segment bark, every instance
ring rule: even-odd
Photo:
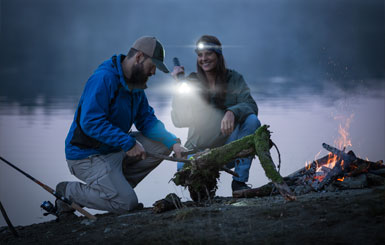
[[[212,190],[213,178],[215,181],[215,185],[214,189],[216,189],[216,180],[219,176],[218,172],[221,167],[241,156],[242,157],[251,157],[257,155],[264,170],[266,175],[273,183],[283,197],[287,200],[295,200],[295,197],[280,175],[277,171],[270,154],[270,132],[267,125],[263,125],[253,134],[232,142],[223,146],[219,147],[196,154],[191,159],[191,164],[185,164],[182,170],[177,172],[174,177],[173,180],[176,185],[181,185],[189,188],[191,195],[191,191],[195,191],[199,193],[209,192]],[[210,184],[204,184],[206,180]]]
[[[249,198],[257,196],[258,197],[262,197],[271,195],[274,187],[272,183],[271,182],[258,188],[247,189],[245,190],[234,191],[232,194],[234,198]]]

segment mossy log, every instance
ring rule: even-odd
[[[213,181],[215,182],[214,189],[216,189],[216,181],[219,176],[219,171],[221,167],[234,160],[241,157],[250,157],[257,155],[264,170],[266,175],[273,183],[283,197],[287,200],[295,200],[295,197],[280,175],[277,171],[270,154],[270,132],[268,129],[269,125],[264,125],[257,129],[255,133],[232,142],[223,146],[195,154],[191,159],[191,163],[185,164],[181,171],[177,172],[172,180],[177,185],[181,185],[189,188],[190,192],[195,191],[199,193],[204,193],[204,189],[210,191],[213,186]],[[207,188],[207,183],[209,183],[210,188]]]

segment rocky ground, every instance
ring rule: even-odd
[[[279,196],[243,199],[234,199],[230,197],[215,198],[212,203],[201,206],[191,206],[191,203],[185,203],[183,208],[156,214],[149,208],[121,215],[107,214],[97,215],[98,221],[92,222],[84,217],[71,220],[58,222],[54,221],[22,227],[16,227],[19,237],[15,238],[8,229],[1,228],[0,237],[0,244],[92,244],[97,243],[122,244],[259,244],[385,244],[385,185],[374,188],[360,189],[318,193],[311,193],[297,197],[296,201],[286,202]]]

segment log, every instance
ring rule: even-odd
[[[247,189],[245,190],[234,191],[232,194],[234,198],[245,198],[258,197],[262,197],[271,195],[273,190],[274,186],[272,182],[269,182],[269,183],[258,188]]]
[[[305,175],[313,175],[317,169],[318,168],[328,163],[329,155],[327,155],[323,157],[313,161],[309,166],[306,166],[298,170],[287,176],[288,177],[292,179],[304,176]]]
[[[218,170],[223,166],[239,157],[248,157],[257,155],[264,170],[266,175],[273,183],[280,193],[285,199],[290,201],[296,198],[281,176],[277,171],[270,154],[270,132],[267,125],[263,125],[262,127],[258,128],[254,134],[246,136],[223,146],[195,154],[191,159],[191,164],[185,164],[181,171],[177,172],[172,180],[176,185],[181,185],[189,188],[191,195],[191,191],[195,191],[199,193],[210,192],[213,187],[213,180],[215,180],[214,190],[216,187],[216,179],[219,178]],[[206,185],[206,180],[210,184]]]
[[[357,157],[355,155],[351,150],[347,153],[329,145],[325,143],[321,144],[325,149],[329,151],[337,157],[337,161],[335,165],[331,171],[327,173],[324,179],[319,183],[314,183],[315,185],[315,190],[319,191],[320,190],[326,185],[327,185],[333,181],[338,177],[344,175],[344,173],[348,171],[352,162],[357,161]]]
[[[383,184],[385,175],[385,165],[383,161],[372,162],[355,157],[355,155],[351,150],[347,153],[342,153],[349,155],[343,158],[350,160],[357,159],[344,166],[345,171],[338,173],[343,169],[337,166],[335,171],[327,169],[328,173],[332,173],[332,175],[339,173],[336,175],[327,177],[329,183],[336,179],[337,175],[343,175],[346,177],[352,177],[367,173],[368,183],[371,185],[379,185]],[[328,163],[330,156],[327,155],[314,161],[311,164],[296,171],[283,178],[287,185],[296,187],[303,186],[310,186],[314,189],[321,189],[319,186],[321,182],[313,180],[317,169]],[[277,192],[273,192],[273,186],[271,181],[267,184],[256,188],[245,190],[241,190],[233,193],[233,197],[238,198],[262,197],[277,194]],[[341,151],[333,147],[327,145],[326,148],[331,149],[331,151],[340,154]],[[340,181],[336,182],[336,186],[344,186],[345,182],[342,185]],[[313,179],[308,184],[304,181],[309,178]],[[351,182],[351,179],[347,178],[346,181]],[[325,186],[326,182],[322,185]],[[328,154],[334,154],[333,152]]]

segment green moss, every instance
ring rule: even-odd
[[[263,125],[263,126],[256,130],[255,134],[254,135],[254,144],[256,152],[256,154],[258,157],[267,177],[274,182],[278,183],[282,183],[283,181],[282,177],[281,176],[277,171],[274,164],[269,151],[270,147],[270,132],[267,125]]]
[[[216,184],[219,177],[219,171],[222,166],[235,159],[237,154],[243,150],[253,148],[255,148],[255,152],[259,159],[267,177],[278,184],[284,182],[281,176],[277,171],[270,155],[270,132],[267,125],[263,125],[252,135],[246,136],[223,146],[212,149],[206,152],[195,154],[193,163],[185,164],[183,168],[174,175],[173,182],[177,185],[188,187],[190,192],[203,193],[207,191],[216,190],[217,186]]]

